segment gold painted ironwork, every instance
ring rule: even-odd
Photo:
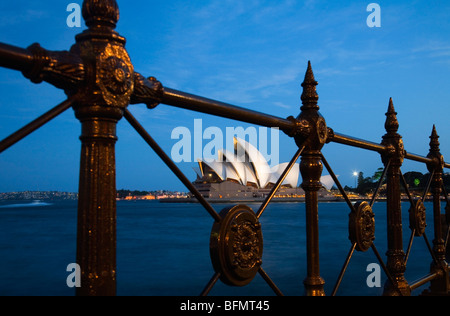
[[[71,107],[82,125],[77,235],[77,262],[81,268],[81,288],[77,289],[76,295],[116,295],[116,201],[115,162],[116,124],[123,116],[170,169],[191,192],[214,220],[210,238],[211,258],[215,272],[200,295],[207,295],[219,280],[233,286],[243,286],[251,282],[258,273],[278,296],[283,294],[262,267],[263,242],[260,218],[286,176],[299,158],[306,206],[306,256],[307,268],[304,286],[306,295],[325,295],[324,280],[320,275],[318,199],[318,191],[321,187],[320,178],[325,165],[350,208],[349,227],[350,249],[332,294],[336,294],[355,249],[362,252],[372,249],[388,279],[385,285],[384,295],[409,295],[412,291],[430,282],[430,289],[423,294],[438,295],[450,295],[449,269],[446,259],[450,229],[441,228],[450,223],[450,200],[443,184],[443,170],[450,167],[440,152],[439,136],[434,126],[430,140],[430,151],[426,157],[406,152],[401,135],[397,133],[399,125],[393,103],[390,98],[385,125],[386,133],[379,144],[339,133],[328,127],[323,116],[319,112],[317,87],[310,61],[304,77],[301,112],[295,119],[292,115],[285,119],[164,87],[155,77],[146,77],[135,71],[125,47],[125,39],[114,30],[119,19],[119,9],[116,0],[84,0],[82,10],[87,29],[76,37],[76,43],[67,51],[49,51],[34,43],[26,49],[0,43],[0,66],[20,71],[34,83],[47,82],[65,91],[68,99],[0,142],[0,153]],[[144,103],[150,109],[163,104],[268,127],[277,127],[294,140],[298,150],[270,193],[256,213],[245,205],[235,206],[218,214],[128,110],[130,104]],[[321,151],[324,146],[331,142],[379,153],[385,168],[371,202],[352,204]],[[405,277],[408,258],[414,237],[423,237],[428,246],[432,260],[430,273],[417,281],[408,283]],[[375,221],[372,207],[385,178],[387,186],[387,263],[385,264],[374,243]],[[401,168],[405,159],[426,164],[431,176],[422,199],[415,201],[408,190]],[[403,249],[401,206],[401,187],[402,183],[411,202],[410,215],[411,236],[406,255]],[[424,200],[429,190],[432,194],[434,238],[432,248],[427,238]],[[446,214],[441,214],[441,195],[447,200]]]
[[[216,273],[220,273],[222,281],[226,284],[234,286],[244,286],[250,283],[256,275],[262,263],[263,245],[263,239],[261,225],[252,209],[244,205],[238,205],[233,207],[224,209],[221,213],[222,221],[214,223],[211,233],[210,242],[210,250],[212,262]]]

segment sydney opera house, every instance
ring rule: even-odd
[[[198,168],[194,168],[197,174],[197,178],[193,183],[205,198],[216,200],[241,200],[264,199],[276,183],[289,163],[282,163],[271,168],[265,158],[253,145],[242,139],[234,137],[234,148],[233,152],[224,149],[218,151],[218,155],[217,159],[207,161],[203,160],[198,160]],[[277,198],[301,200],[304,199],[304,191],[299,186],[301,182],[299,167],[299,163],[295,164],[282,184],[275,197]],[[328,192],[334,184],[330,176],[325,176],[321,178],[323,188],[320,192],[321,198],[334,197]]]

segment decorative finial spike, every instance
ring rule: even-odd
[[[82,8],[82,14],[87,26],[89,27],[102,26],[106,26],[111,27],[114,29],[119,19],[119,9],[116,0],[84,0]]]
[[[397,132],[399,128],[399,124],[397,118],[397,112],[395,111],[392,98],[391,97],[389,101],[388,112],[387,110],[386,117],[385,128],[388,133],[395,133]]]
[[[317,102],[319,98],[317,93],[316,91],[316,87],[318,83],[315,79],[311,65],[311,61],[308,61],[308,65],[304,80],[304,81],[301,85],[303,88],[303,92],[301,96],[302,104],[303,102],[302,110],[309,108],[313,108],[318,109]]]
[[[318,83],[315,79],[310,61],[308,61],[307,72],[306,70],[304,81],[302,84],[302,87],[305,87],[305,85],[312,85],[317,86],[318,84]]]
[[[430,137],[430,145],[431,151],[435,151],[439,152],[440,143],[439,142],[439,137],[437,133],[437,131],[435,125],[433,125],[432,133]]]
[[[391,113],[398,114],[395,111],[393,103],[393,101],[392,96],[389,101],[388,112],[389,113],[390,113],[393,114]]]
[[[432,134],[431,137],[439,137],[437,134],[437,132],[435,124],[433,124]]]

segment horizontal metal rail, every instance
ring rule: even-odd
[[[342,134],[334,132],[334,134],[331,139],[332,142],[338,143],[368,150],[375,151],[380,153],[384,151],[387,149],[383,145],[368,141],[349,136]]]
[[[296,128],[296,121],[270,115],[214,100],[168,88],[164,88],[161,103],[172,106],[240,121],[267,127],[278,128],[285,132],[289,133]],[[34,59],[33,55],[29,50],[3,43],[0,43],[0,67],[3,67],[16,70],[25,71],[33,66]],[[381,153],[386,150],[385,146],[377,143],[364,140],[339,133],[334,132],[329,141]],[[405,158],[411,160],[423,163],[431,163],[432,159],[407,152]],[[444,168],[450,169],[450,163],[444,163]]]
[[[6,44],[0,42],[0,67],[3,67],[15,70],[23,71],[32,67],[34,58],[32,53],[25,49]]]
[[[183,92],[168,88],[164,88],[164,93],[162,99],[162,103],[168,105],[213,115],[232,119],[268,127],[277,127],[284,131],[289,131],[295,128],[295,122],[285,119],[236,106]]]
[[[214,100],[194,95],[168,88],[164,88],[164,93],[162,99],[162,103],[167,105],[222,117],[268,127],[277,127],[286,132],[294,130],[297,124],[293,121],[251,110]],[[339,133],[334,132],[329,141],[350,146],[382,153],[387,149],[381,144],[364,140]],[[410,153],[406,153],[405,158],[411,160],[424,163],[432,163],[433,159]],[[450,163],[445,163],[444,168],[450,168]]]
[[[359,148],[374,151],[380,153],[386,150],[386,147],[380,144],[364,140],[346,135],[334,132],[334,134],[331,138],[331,142],[333,142],[341,144]],[[433,163],[433,159],[415,154],[406,152],[405,156],[405,160],[406,159],[427,164],[429,163]],[[450,168],[450,163],[444,163],[444,168]]]
[[[432,273],[412,283],[410,286],[411,291],[416,289],[442,276],[439,273],[435,272],[437,273]]]
[[[406,153],[405,158],[411,160],[418,162],[421,162],[426,164],[428,163],[432,163],[433,161],[432,159],[425,157],[414,154],[408,153]]]

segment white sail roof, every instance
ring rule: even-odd
[[[270,183],[275,184],[278,180],[288,165],[288,163],[282,163],[272,168],[270,168],[264,156],[252,145],[244,140],[234,137],[234,153],[224,149],[218,151],[218,159],[210,162],[198,160],[200,168],[201,176],[205,176],[202,164],[209,166],[217,175],[223,181],[230,180],[234,180],[243,185],[255,185],[259,188],[264,188]],[[291,169],[282,184],[291,186],[293,188],[297,187],[301,181],[299,163],[296,163]],[[331,175],[321,177],[320,181],[325,188],[329,190],[333,187],[334,183]],[[195,172],[200,176],[199,170]]]
[[[241,184],[246,185],[250,184],[254,184],[258,185],[257,179],[251,167],[248,162],[243,161],[234,154],[227,150],[224,150],[219,153],[220,154],[224,162],[231,165],[239,178]]]
[[[241,183],[241,180],[239,175],[235,172],[234,168],[230,165],[224,165],[225,167],[225,178],[228,180],[234,180],[240,183]]]
[[[243,170],[243,174],[242,179],[244,184],[247,185],[252,184],[256,184],[258,187],[258,181],[253,171],[254,170],[251,170],[248,164],[243,162],[235,162],[235,165],[241,170]]]
[[[232,168],[237,177],[240,184],[246,185],[245,170],[244,168],[241,168],[241,166],[236,164],[236,157],[234,157],[234,154],[225,149],[223,150],[219,150],[218,153],[219,157],[219,161],[221,161],[225,164],[229,166],[229,168]]]
[[[236,180],[234,181],[240,182],[240,178],[238,174],[237,174],[232,166],[225,164],[220,161],[213,161],[207,162],[203,161],[199,161],[199,163],[202,163],[210,167],[217,175],[222,181],[230,180]]]
[[[223,164],[217,161],[212,161],[208,162],[202,161],[202,163],[210,167],[217,175],[222,181],[225,181],[226,179],[225,169]]]
[[[322,176],[320,180],[322,184],[327,190],[331,190],[331,189],[335,183],[333,179],[330,175],[326,175],[328,176]]]
[[[289,185],[293,188],[297,187],[298,186],[299,176],[300,171],[299,170],[299,165],[297,162],[291,169],[289,173],[286,177],[282,184],[283,185]],[[271,169],[271,174],[270,183],[271,183],[275,184],[281,176],[287,167],[289,163],[285,162],[287,163],[282,163],[272,168]]]
[[[264,188],[269,183],[271,172],[270,168],[265,158],[258,150],[258,149],[246,141],[242,139],[235,137],[235,151],[238,156],[239,157],[244,151],[245,155],[245,161],[253,171],[257,181],[258,187]]]

